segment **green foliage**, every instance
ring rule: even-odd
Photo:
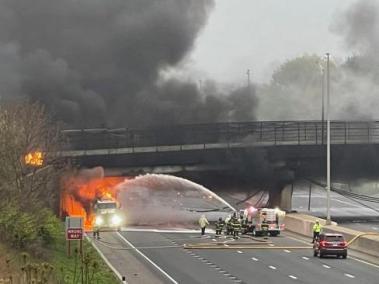
[[[37,237],[36,230],[36,217],[28,213],[20,211],[17,205],[11,203],[4,206],[0,212],[0,225],[1,235],[3,240],[7,241],[17,248],[23,248]]]
[[[83,284],[92,283],[113,284],[119,282],[109,267],[105,264],[89,242],[83,240],[83,258],[81,255],[78,246],[78,242],[73,241],[71,245],[73,251],[71,257],[67,257],[66,250],[66,243],[63,234],[59,239],[56,245],[53,264],[56,268],[57,277],[60,283],[74,284],[79,283]]]
[[[42,209],[40,213],[40,217],[38,229],[38,237],[42,240],[45,245],[50,245],[55,243],[60,234],[62,230],[61,227],[62,227],[60,222],[58,218],[49,210],[45,208],[46,209]]]
[[[25,248],[34,241],[41,240],[44,245],[53,244],[56,240],[61,231],[61,225],[59,220],[54,215],[51,210],[45,209],[40,210],[38,213],[24,212],[14,203],[10,203],[3,206],[0,212],[0,235],[2,240],[6,241],[16,248]]]

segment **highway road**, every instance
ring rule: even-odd
[[[313,258],[309,241],[287,233],[282,236],[265,241],[261,238],[257,241],[245,238],[235,241],[225,238],[215,239],[213,233],[202,239],[197,232],[189,231],[128,230],[119,233],[115,232],[102,233],[102,239],[95,244],[119,275],[125,275],[128,283],[266,283],[318,283],[343,283],[378,284],[378,272],[379,266],[351,257],[345,260],[332,258]],[[197,248],[207,243],[207,248]],[[196,246],[193,248],[187,248],[192,245]]]

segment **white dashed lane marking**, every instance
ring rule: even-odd
[[[350,274],[345,273],[344,275],[350,278],[355,278],[355,276]]]
[[[295,280],[297,279],[297,277],[293,275],[289,275],[287,276]]]
[[[284,252],[289,253],[292,251],[285,249]]]
[[[238,250],[237,253],[242,254],[243,252]]]
[[[332,268],[329,266],[324,264],[323,267],[328,269]]]
[[[309,260],[309,258],[304,256],[303,255],[302,259],[307,260]]]
[[[270,269],[275,270],[276,270],[276,267],[274,266],[268,266]]]
[[[254,261],[258,261],[258,259],[254,257],[250,258]]]
[[[267,244],[272,247],[276,245],[273,244]]]

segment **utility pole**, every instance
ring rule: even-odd
[[[327,194],[327,217],[326,224],[329,225],[331,224],[330,205],[330,199],[331,181],[330,170],[331,172],[330,165],[330,113],[330,63],[330,54],[326,52],[327,62],[327,105],[326,109],[327,129],[327,184],[326,188]]]

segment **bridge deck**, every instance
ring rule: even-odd
[[[281,122],[262,122],[226,123],[187,125],[178,125],[145,129],[98,129],[68,130],[62,131],[69,140],[62,154],[66,156],[117,154],[177,151],[208,149],[217,149],[285,145],[321,145],[326,143],[326,124],[319,121],[285,121]],[[332,121],[331,126],[331,144],[379,144],[379,121]]]

